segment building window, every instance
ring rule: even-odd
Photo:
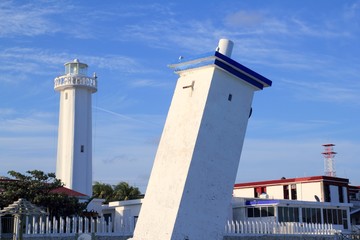
[[[324,224],[325,223],[332,224],[343,225],[346,230],[347,228],[347,219],[346,210],[336,209],[323,209]]]
[[[278,207],[278,221],[281,222],[299,222],[299,208],[295,207]]]
[[[327,202],[331,202],[330,191],[330,186],[328,184],[324,184],[324,201]]]
[[[259,217],[260,217],[260,209],[256,207],[249,207],[247,213],[248,211],[248,218]]]
[[[319,208],[302,208],[302,222],[309,223],[321,223],[321,209]]]
[[[284,199],[289,199],[289,186],[287,185],[283,185],[283,193]]]
[[[261,207],[261,217],[270,217],[274,216],[274,207]]]
[[[291,187],[291,199],[293,200],[297,200],[297,193],[296,184],[292,184]]]
[[[103,214],[104,219],[106,223],[107,226],[109,223],[110,221],[111,223],[112,215],[109,213],[105,214]]]
[[[69,99],[68,98],[68,94],[69,93],[65,92],[65,100]]]
[[[339,201],[341,203],[345,202],[344,201],[343,187],[339,186],[338,185],[338,189]]]
[[[264,193],[266,194],[266,187],[258,187],[254,188],[254,196],[255,198],[259,198],[261,194],[265,194]]]
[[[134,226],[135,228],[138,220],[138,216],[134,216]]]
[[[232,94],[229,94],[228,97],[228,101],[231,101],[232,99]]]
[[[251,207],[247,208],[247,214],[248,218],[259,217],[273,217],[274,215],[274,207],[270,206],[265,206],[261,207]]]
[[[81,152],[84,152],[84,145],[81,145]]]

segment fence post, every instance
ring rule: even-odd
[[[91,233],[95,233],[95,219],[91,217]]]
[[[108,232],[111,233],[112,232],[112,228],[113,222],[111,218],[109,220],[108,228]]]
[[[105,219],[104,217],[101,221],[102,227],[102,232],[105,233],[107,232],[107,228],[105,223],[106,223]]]
[[[25,234],[29,234],[28,218],[28,217],[27,215],[25,218]],[[2,233],[1,228],[1,216],[0,219],[0,237]]]
[[[84,231],[85,233],[89,233],[89,228],[88,230],[89,225],[88,227],[89,219],[86,217],[82,218],[84,219]]]
[[[96,228],[97,232],[98,233],[102,233],[101,224],[101,219],[103,218],[97,218],[96,223],[97,221],[97,230]]]
[[[39,232],[40,234],[44,234],[44,225],[45,225],[44,221],[43,216],[39,216],[39,220],[40,224]]]
[[[84,218],[83,217],[79,217],[79,226],[78,224],[79,229],[79,233],[84,233]]]
[[[225,225],[225,233],[229,233],[229,220],[228,220]]]
[[[52,223],[50,218],[48,216],[47,218],[47,222],[48,224],[47,229],[47,233],[50,234],[52,233]]]
[[[73,220],[74,227],[73,228],[74,233],[79,233],[78,225],[79,217],[74,217]]]
[[[64,225],[63,224],[64,222],[62,217],[59,217],[59,232],[60,234],[64,233]]]

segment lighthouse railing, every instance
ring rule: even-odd
[[[97,89],[97,79],[96,77],[92,77],[76,75],[71,75],[70,74],[66,75],[60,76],[54,79],[54,89],[62,88],[68,86],[84,86],[92,88]]]

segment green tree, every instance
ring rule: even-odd
[[[50,216],[64,216],[79,215],[86,207],[87,203],[80,203],[77,198],[54,192],[51,191],[63,186],[63,183],[58,179],[56,177],[54,173],[47,173],[37,170],[27,171],[25,175],[18,172],[10,171],[8,173],[12,178],[0,182],[0,207],[5,207],[12,203],[20,198],[24,198],[34,204],[42,207],[46,209]]]
[[[93,198],[101,198],[105,199],[104,203],[107,203],[113,201],[120,201],[127,200],[142,198],[140,190],[136,187],[131,186],[127,183],[125,182],[121,182],[115,185],[105,184],[106,183],[95,182],[93,186]]]
[[[141,193],[137,187],[130,186],[128,183],[124,182],[121,182],[114,186],[114,192],[113,199],[116,201],[127,200],[136,199],[140,198]]]
[[[93,196],[91,197],[97,198],[101,198],[105,199],[105,203],[107,203],[112,200],[114,191],[112,186],[109,184],[102,183],[98,182],[95,182],[92,188],[93,190]]]

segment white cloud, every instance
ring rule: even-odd
[[[4,116],[11,115],[15,114],[17,112],[13,109],[9,108],[0,108],[0,115],[2,119]]]
[[[52,135],[57,129],[57,117],[54,113],[38,112],[33,112],[29,111],[25,112],[17,112],[13,109],[1,109],[0,113],[5,113],[0,118],[0,132],[3,137],[9,134],[15,134],[19,136],[25,136],[31,134],[41,135],[45,133],[47,135]]]
[[[58,52],[50,50],[35,48],[25,48],[16,47],[0,50],[0,60],[3,64],[0,65],[0,71],[7,72],[7,75],[1,75],[0,82],[6,82],[4,83],[14,82],[16,83],[28,78],[33,75],[42,75],[47,76],[49,75],[56,76],[55,71],[59,76],[63,72],[59,70],[59,66],[61,66],[66,62],[72,61],[74,55],[82,61],[87,63],[93,69],[98,69],[113,70],[119,72],[128,73],[152,71],[151,70],[142,65],[135,59],[129,57],[117,55],[94,56],[74,53],[66,52]]]
[[[5,37],[10,37],[16,35],[34,36],[44,34],[54,33],[60,31],[55,24],[48,20],[48,15],[59,13],[63,9],[55,5],[51,6],[43,2],[42,4],[29,3],[25,4],[21,4],[14,1],[1,1],[0,6],[0,36]]]
[[[170,85],[164,82],[154,80],[150,79],[137,79],[130,81],[130,86],[137,88],[146,87],[160,87],[160,88],[169,86]]]
[[[296,97],[302,100],[307,101],[316,101],[338,103],[350,103],[355,105],[359,105],[360,101],[360,97],[358,93],[360,90],[360,84],[353,82],[350,84],[340,84],[336,82],[324,81],[302,81],[282,80],[282,82],[286,84],[286,89],[294,89],[293,93],[296,93]]]
[[[254,27],[259,25],[263,23],[264,19],[264,15],[258,12],[253,12],[240,10],[240,11],[230,14],[226,16],[224,21],[225,25],[232,27]]]

